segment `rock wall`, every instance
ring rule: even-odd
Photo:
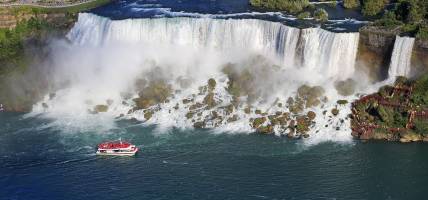
[[[413,53],[411,62],[413,70],[411,71],[422,72],[426,72],[428,69],[428,41],[426,40],[424,40],[416,39],[415,44],[413,49]],[[414,73],[411,75],[416,76],[422,73]]]
[[[357,57],[356,64],[356,69],[365,73],[374,81],[379,80],[385,80],[388,76],[388,71],[390,63],[390,60],[394,46],[395,40],[395,36],[400,33],[398,30],[388,31],[371,26],[367,26],[360,29],[360,37]]]
[[[72,16],[70,17],[64,13],[45,13],[37,14],[29,12],[15,12],[14,10],[7,8],[0,8],[0,28],[6,28],[10,29],[15,28],[18,23],[22,21],[28,20],[33,17],[37,18],[38,19],[45,20],[49,22],[59,26],[68,25],[70,24],[70,20],[74,17]]]

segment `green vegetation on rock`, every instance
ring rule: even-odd
[[[382,11],[385,6],[385,0],[363,0],[362,3],[363,1],[362,9],[362,13],[366,16],[373,16],[378,14]]]
[[[293,13],[297,13],[301,11],[309,5],[309,0],[250,0],[250,4],[255,7],[259,7],[263,8],[279,10],[285,11]]]
[[[303,19],[311,17],[311,16],[310,12],[306,11],[304,12],[302,12],[297,15],[298,20],[299,19]]]
[[[356,8],[360,6],[360,1],[358,0],[344,0],[343,3],[344,7],[349,9],[354,8]]]
[[[16,70],[16,67],[21,68],[21,69],[25,67],[24,50],[24,40],[31,36],[35,36],[39,35],[44,31],[48,30],[52,27],[45,21],[36,19],[37,18],[32,18],[27,21],[23,21],[17,24],[17,26],[13,29],[0,29],[0,75],[4,74],[12,70]]]
[[[314,19],[321,21],[327,21],[328,19],[328,13],[326,12],[327,11],[321,8],[320,8],[316,10],[315,10],[314,14],[312,15],[314,15]]]

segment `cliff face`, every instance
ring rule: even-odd
[[[426,40],[424,40],[416,39],[415,44],[413,49],[413,53],[411,62],[412,66],[414,69],[414,71],[420,72],[424,72],[428,71],[428,41]],[[418,75],[416,74],[415,74],[416,76]]]
[[[388,70],[392,51],[394,47],[395,37],[400,32],[397,30],[393,31],[389,30],[388,31],[380,29],[376,27],[371,26],[367,26],[360,29],[360,37],[356,65],[357,70],[360,70],[367,74],[373,81],[378,80],[382,80],[388,77]]]
[[[32,18],[32,17],[36,18],[40,20],[44,20],[50,23],[54,24],[58,26],[67,25],[69,25],[73,16],[69,16],[68,17],[66,13],[41,13],[23,12],[15,11],[11,9],[4,8],[0,8],[0,28],[4,28],[11,29],[15,28],[16,26],[19,22],[28,20]]]

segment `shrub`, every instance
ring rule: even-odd
[[[314,13],[314,17],[316,20],[323,21],[327,21],[328,19],[328,13],[323,9],[317,9]]]
[[[310,12],[306,12],[308,11],[300,13],[296,16],[298,17],[296,18],[301,19],[309,18],[311,16]]]
[[[417,38],[421,39],[428,40],[428,26],[426,25],[420,25],[418,28],[416,35]]]
[[[355,8],[359,7],[360,3],[359,4],[359,0],[344,0],[343,5],[344,7],[349,9],[354,8]]]
[[[363,4],[362,11],[363,15],[368,16],[373,16],[379,14],[383,9],[385,5],[385,4],[384,0],[363,0]]]
[[[388,28],[394,28],[403,24],[403,23],[397,20],[394,12],[386,12],[381,19],[375,21],[375,25],[380,26],[382,26]]]
[[[296,13],[301,11],[309,5],[309,0],[250,0],[250,4],[253,6],[257,7],[261,7],[271,9],[282,10],[293,13]]]

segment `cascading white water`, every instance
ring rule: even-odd
[[[305,29],[301,30],[278,23],[252,19],[231,20],[204,18],[172,18],[150,19],[131,19],[116,21],[109,20],[103,17],[85,13],[80,15],[77,23],[68,35],[69,39],[77,44],[88,44],[101,45],[114,42],[139,42],[159,45],[161,44],[190,46],[197,49],[204,47],[217,49],[223,51],[243,49],[263,54],[269,57],[275,56],[286,67],[294,67],[303,60],[303,67],[310,71],[314,70],[322,75],[322,77],[346,79],[353,74],[358,45],[359,33],[334,33],[318,28]],[[296,51],[301,33],[302,40],[300,46],[303,50],[303,58],[296,57]]]
[[[205,48],[214,48],[223,51],[227,51],[233,49],[245,49],[271,55],[278,54],[279,58],[283,58],[287,62],[293,61],[299,33],[299,29],[284,26],[279,23],[275,23],[259,20],[215,20],[208,18],[171,18],[149,19],[131,19],[116,21],[111,20],[91,14],[84,13],[79,15],[79,20],[75,26],[68,35],[69,39],[75,43],[80,44],[88,44],[101,45],[113,42],[136,42],[150,44],[163,45],[161,44],[188,46],[198,49]]]
[[[351,76],[354,72],[354,68],[358,47],[359,37],[359,33],[332,33],[318,28],[302,29],[302,42],[303,50],[302,55],[303,59],[303,68],[311,71],[315,71],[327,77],[332,77],[339,78],[338,76],[345,79]]]
[[[107,117],[112,119],[122,114],[128,117],[144,120],[144,111],[127,112],[134,107],[132,99],[137,97],[135,83],[137,78],[159,78],[167,81],[175,92],[167,102],[158,105],[157,110],[147,123],[151,123],[166,127],[176,127],[185,128],[193,126],[192,119],[188,119],[185,114],[189,112],[189,104],[184,104],[182,100],[192,98],[196,102],[203,102],[205,95],[198,95],[198,88],[206,84],[208,79],[213,78],[217,81],[214,98],[219,103],[218,108],[231,104],[232,98],[227,90],[229,77],[222,71],[230,62],[240,70],[246,69],[254,75],[251,86],[260,96],[253,105],[272,113],[286,109],[273,106],[278,101],[286,102],[288,98],[296,95],[297,88],[304,84],[323,86],[329,101],[316,108],[307,108],[317,113],[317,124],[313,131],[318,133],[313,137],[315,141],[330,140],[349,141],[351,137],[349,133],[349,125],[343,119],[347,118],[348,107],[342,106],[343,111],[334,119],[324,111],[337,107],[336,100],[346,98],[338,96],[333,84],[337,80],[343,80],[353,76],[359,37],[359,33],[333,33],[317,28],[305,29],[301,30],[278,23],[252,19],[173,18],[112,20],[91,14],[79,14],[79,20],[67,36],[71,43],[61,43],[55,47],[56,73],[55,79],[63,80],[67,86],[56,92],[56,97],[52,99],[47,96],[44,101],[36,105],[33,111],[37,114],[41,112],[52,118],[63,120],[68,128],[74,123],[94,123],[99,117],[106,120],[101,122],[107,124]],[[250,132],[249,119],[259,115],[245,113],[242,108],[237,108],[233,114],[238,116],[239,120],[230,124],[225,121],[219,125],[221,130]],[[88,110],[93,110],[95,105],[105,104],[109,104],[108,112],[97,115],[88,114]],[[194,118],[204,118],[212,112],[207,109]],[[182,86],[176,80],[187,80],[189,86]],[[133,97],[125,98],[122,94],[131,92]],[[75,120],[77,116],[84,120]]]
[[[408,37],[404,37],[396,36],[396,38],[392,54],[391,59],[389,70],[388,72],[389,78],[394,78],[397,76],[404,76],[408,77],[410,75],[411,67],[411,59],[413,47],[415,39],[415,38]]]

